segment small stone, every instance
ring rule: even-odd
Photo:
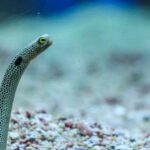
[[[69,128],[72,129],[73,127],[73,123],[70,121],[66,121],[65,124],[65,128]]]
[[[83,123],[79,123],[78,122],[77,127],[82,135],[85,136],[92,136],[93,133],[91,129]]]
[[[10,136],[12,140],[18,139],[19,138],[19,134],[16,132],[12,132],[14,133],[9,133],[9,137]]]

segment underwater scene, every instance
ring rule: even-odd
[[[0,150],[100,150],[150,150],[150,1],[146,0],[25,0],[14,0],[12,1],[6,0],[1,2],[0,7],[0,77],[1,81],[0,94]]]

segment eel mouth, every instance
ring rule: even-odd
[[[48,46],[48,47],[52,45],[53,43],[54,42],[50,39],[49,39],[47,44]]]

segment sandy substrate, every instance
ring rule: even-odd
[[[50,34],[54,42],[53,46],[35,60],[34,60],[25,73],[18,88],[14,103],[9,135],[9,140],[8,145],[11,150],[33,150],[40,149],[45,150],[49,149],[60,150],[139,150],[150,150],[150,52],[150,21],[146,16],[145,12],[134,10],[123,11],[111,8],[108,9],[88,6],[88,7],[78,9],[68,15],[59,17],[45,18],[38,16],[34,18],[11,18],[8,22],[1,24],[0,33],[0,50],[0,74],[1,78],[11,59],[22,47],[39,35],[46,33]],[[41,109],[45,111],[36,111]]]
[[[51,115],[47,113],[44,110],[33,112],[32,113],[27,111],[25,112],[18,111],[13,113],[11,120],[11,125],[9,135],[9,146],[10,150],[42,150],[40,149],[49,150],[150,150],[150,134],[139,134],[138,132],[142,132],[142,128],[138,128],[138,131],[134,134],[128,130],[113,128],[109,128],[97,122],[87,122],[80,120],[82,119],[78,120],[73,117],[67,118],[63,117],[63,116],[57,119],[53,119]],[[145,124],[148,123],[146,118],[144,121]],[[130,121],[135,121],[131,119]]]

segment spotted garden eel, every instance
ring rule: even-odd
[[[2,81],[0,89],[0,150],[6,150],[9,123],[12,106],[16,90],[21,77],[23,73],[32,59],[33,59],[41,53],[46,49],[52,44],[52,41],[50,40],[48,35],[44,35],[38,38],[22,50],[12,61],[7,69]]]

